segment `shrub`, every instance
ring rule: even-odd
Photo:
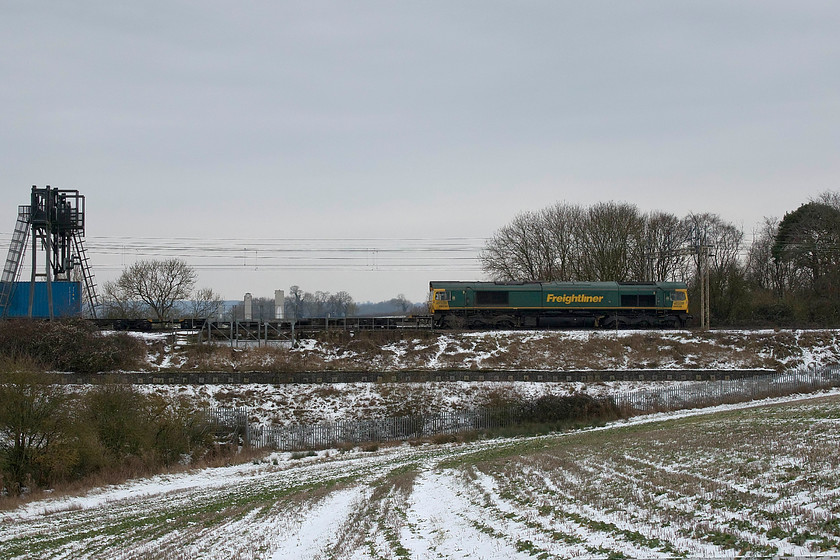
[[[552,395],[544,395],[533,401],[520,403],[515,409],[514,414],[518,421],[524,423],[562,425],[589,424],[593,422],[602,422],[616,419],[621,417],[621,412],[612,399],[608,398],[597,398],[581,393],[562,396]]]
[[[128,385],[104,385],[96,388],[86,395],[85,410],[85,420],[94,432],[106,452],[113,461],[120,461],[130,455],[139,455],[141,451],[150,447],[151,429],[148,416],[146,397]]]
[[[200,413],[192,410],[180,401],[169,401],[162,397],[146,395],[127,385],[104,385],[86,395],[86,421],[92,428],[112,463],[124,462],[130,458],[140,459],[149,469],[172,465],[180,461],[183,456],[197,458],[208,450],[212,443],[207,423]]]
[[[517,392],[515,388],[504,386],[506,387],[495,387],[485,393],[479,397],[479,404],[482,408],[493,409],[506,409],[521,403],[523,399],[522,395]]]
[[[185,405],[183,401],[142,394],[131,386],[115,385],[100,386],[83,395],[68,393],[65,386],[57,383],[54,375],[45,373],[29,358],[14,360],[0,357],[0,489],[13,496],[28,488],[49,486],[96,475],[110,480],[151,473],[179,462],[187,456],[194,461],[202,458],[213,450],[212,434],[202,413]]]
[[[457,438],[456,434],[448,433],[442,433],[440,434],[436,434],[431,437],[431,442],[434,444],[439,445],[447,443],[452,443],[456,442],[458,438]]]
[[[69,473],[75,466],[76,456],[70,419],[70,400],[63,387],[53,383],[52,377],[40,371],[35,363],[28,359],[11,360],[3,357],[0,361],[0,472],[7,491],[13,495],[18,494],[27,486],[46,484]]]
[[[51,369],[84,373],[119,370],[136,369],[145,355],[145,347],[142,341],[123,333],[104,335],[91,323],[82,319],[66,319],[54,321],[48,321],[25,319],[18,319],[0,322],[0,355],[11,359],[26,358],[36,361]]]

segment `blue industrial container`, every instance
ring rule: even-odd
[[[81,313],[81,282],[59,281],[52,281],[53,317],[61,317],[76,316]],[[8,317],[29,317],[29,304],[30,282],[16,282],[9,304]],[[46,282],[35,282],[35,289],[32,316],[36,318],[49,318],[49,312]]]

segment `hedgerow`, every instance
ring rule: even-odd
[[[11,360],[28,359],[36,361],[49,370],[85,373],[136,369],[145,357],[145,347],[143,342],[124,333],[103,334],[90,322],[80,319],[66,319],[51,321],[24,319],[16,319],[0,322],[0,356]]]
[[[179,400],[140,393],[130,385],[101,385],[85,393],[74,393],[55,381],[56,374],[43,373],[34,362],[0,359],[0,491],[0,495],[16,495],[28,489],[47,487],[97,476],[107,479],[119,479],[151,473],[178,463],[198,461],[214,450],[213,432],[202,412]]]

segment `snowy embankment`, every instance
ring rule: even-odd
[[[164,476],[92,492],[85,496],[40,500],[0,515],[0,554],[4,558],[94,558],[98,557],[168,559],[193,558],[503,558],[712,557],[805,555],[840,551],[840,486],[840,460],[835,450],[840,442],[840,392],[821,397],[795,398],[636,418],[596,429],[537,437],[443,445],[399,446],[372,452],[327,450],[309,458],[277,453],[253,464]]]
[[[600,369],[713,369],[717,370],[760,369],[775,371],[840,363],[840,330],[752,331],[650,331],[503,331],[464,333],[425,333],[424,337],[408,333],[345,333],[341,341],[304,339],[298,348],[240,348],[220,345],[198,351],[181,335],[174,339],[161,334],[150,337],[150,369],[234,371],[289,371],[292,366],[321,370],[387,371],[456,369],[513,370],[527,369],[549,371]],[[421,383],[349,383],[262,385],[170,385],[144,386],[143,390],[187,398],[199,406],[248,407],[253,422],[278,424],[303,423],[409,415],[478,408],[518,399],[530,400],[545,395],[560,395],[578,392],[598,396],[687,382],[468,382],[453,381]]]
[[[189,333],[144,335],[149,351],[146,369],[150,371],[268,371],[272,372],[357,371],[375,372],[455,370],[512,371],[626,370],[639,369],[764,369],[777,371],[823,364],[840,363],[840,330],[763,330],[677,331],[671,330],[615,331],[586,330],[582,331],[501,331],[460,333],[376,331],[322,333],[318,338],[300,339],[295,349],[280,345],[258,346],[225,342],[199,346],[192,344]]]
[[[236,385],[146,385],[136,386],[140,390],[165,396],[185,399],[198,408],[211,407],[246,407],[252,422],[263,424],[285,425],[292,424],[314,424],[344,420],[359,420],[491,408],[515,401],[532,401],[541,396],[580,393],[598,397],[644,389],[688,385],[693,382],[598,382],[594,383],[572,382],[456,382],[399,383],[334,383],[330,384]]]

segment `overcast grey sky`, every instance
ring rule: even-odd
[[[199,269],[200,282],[235,300],[247,291],[262,297],[296,283],[307,290],[348,291],[359,301],[388,299],[402,292],[415,301],[424,297],[430,280],[481,278],[475,255],[485,239],[519,213],[562,201],[587,205],[607,200],[635,203],[642,211],[713,212],[751,233],[766,216],[780,217],[821,192],[840,188],[840,1],[620,1],[216,2],[44,2],[0,0],[0,162],[3,209],[0,215],[0,237],[6,247],[19,204],[27,203],[30,185],[78,189],[87,196],[88,242],[97,279],[109,280],[134,259],[181,255]]]

